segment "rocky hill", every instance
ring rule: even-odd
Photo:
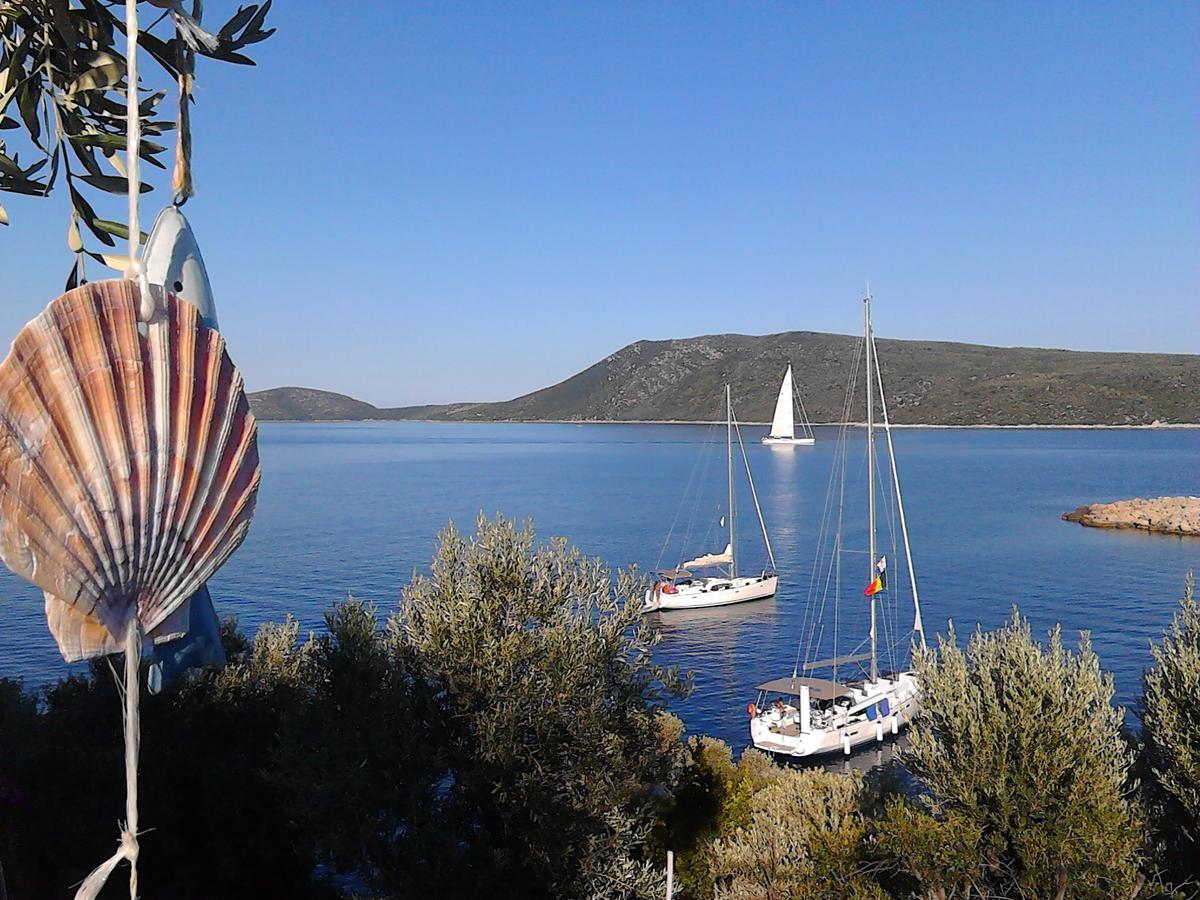
[[[735,408],[743,421],[769,421],[780,379],[789,361],[793,364],[798,387],[813,422],[841,421],[846,415],[846,387],[862,341],[857,337],[811,332],[792,332],[764,336],[722,335],[634,343],[559,384],[504,402],[378,409],[367,404],[360,418],[463,420],[700,421],[723,418],[723,383],[733,383]],[[878,352],[893,422],[916,424],[995,425],[1018,424],[1134,424],[1200,422],[1200,356],[1188,355],[1089,352],[1028,348],[1003,348],[957,343],[878,339]],[[862,420],[864,385],[860,362],[857,388],[850,400],[849,419]],[[339,404],[337,416],[321,415],[315,407],[306,418],[349,418]]]
[[[375,406],[339,393],[300,387],[281,387],[249,394],[248,398],[254,415],[261,421],[328,421],[385,418]]]

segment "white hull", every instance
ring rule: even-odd
[[[776,437],[769,436],[761,438],[764,445],[787,446],[794,446],[798,445],[805,446],[810,446],[815,444],[815,438],[805,437],[796,438]]]
[[[781,756],[803,758],[834,754],[848,755],[858,748],[881,743],[907,726],[919,708],[919,686],[913,673],[905,672],[853,687],[847,698],[849,704],[827,710],[812,709],[810,727],[806,732],[800,730],[796,698],[791,698],[781,719],[770,707],[756,713],[750,720],[750,733],[753,745],[758,749]]]
[[[715,577],[694,579],[691,583],[676,586],[676,593],[665,593],[656,585],[645,593],[643,612],[676,609],[695,609],[722,606],[771,597],[776,594],[778,579],[776,575],[763,576]]]

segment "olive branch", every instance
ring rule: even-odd
[[[127,225],[99,217],[88,197],[97,193],[126,195],[128,189],[123,157],[126,147],[126,60],[120,48],[125,38],[122,0],[0,0],[0,191],[44,198],[65,181],[71,208],[66,244],[77,257],[67,287],[83,282],[83,256],[120,268],[122,258],[87,249],[79,224],[104,248],[115,248],[115,238],[128,238]],[[263,28],[273,0],[241,7],[213,36],[205,33],[196,25],[202,11],[200,0],[192,0],[191,13],[184,13],[181,0],[138,0],[163,11],[139,34],[139,45],[180,88],[182,117],[191,101],[191,69],[195,55],[239,65],[255,65],[241,50],[268,38],[276,30]],[[162,170],[167,166],[158,158],[168,148],[154,139],[177,127],[159,108],[167,89],[153,90],[138,103],[142,137],[138,151],[140,159]],[[187,127],[180,129],[181,144],[175,184],[179,201],[190,195],[190,178],[186,173]],[[17,131],[23,148],[11,149],[2,135]],[[9,224],[8,212],[0,204],[0,226]],[[200,34],[204,40],[184,40],[180,34]],[[142,183],[142,192],[151,190],[151,185]]]

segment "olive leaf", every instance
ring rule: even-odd
[[[128,193],[127,179],[107,173],[102,164],[121,170],[121,154],[125,153],[127,69],[123,4],[107,0],[0,0],[0,131],[12,131],[20,145],[13,147],[0,140],[0,192],[47,197],[63,180],[67,183],[74,231],[80,222],[105,247],[114,247],[113,236],[126,236],[125,225],[98,218],[84,191],[121,195]],[[192,54],[231,64],[254,65],[241,51],[272,36],[274,29],[263,28],[272,1],[241,6],[215,33],[215,47],[186,48],[175,33],[173,15],[161,15],[161,6],[140,0],[146,8],[138,44],[158,68],[143,65],[143,76],[162,78],[161,86],[141,81],[138,105],[142,136],[137,154],[147,165],[162,170],[167,166],[158,158],[168,148],[152,139],[175,128],[175,122],[163,115],[161,104],[180,75],[181,60]],[[82,261],[77,260],[74,283],[82,283]],[[0,224],[8,225],[9,213],[0,207]],[[142,192],[151,191],[153,184],[142,183]]]

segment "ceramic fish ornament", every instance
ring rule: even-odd
[[[196,307],[204,324],[213,329],[219,328],[212,289],[198,245],[189,223],[179,208],[170,204],[159,213],[142,252],[142,262],[149,283],[160,286]],[[205,585],[184,605],[187,609],[186,634],[177,637],[163,636],[147,654],[148,669],[147,688],[156,695],[190,667],[223,666],[226,661],[220,637],[220,625],[209,591]]]
[[[161,285],[167,291],[196,306],[204,323],[215,330],[219,328],[213,294],[207,272],[194,235],[183,213],[176,206],[167,206],[158,215],[142,252],[142,261],[148,281],[153,285]]]
[[[126,280],[93,282],[59,297],[21,331],[0,368],[0,556],[15,573],[44,589],[49,626],[66,660],[74,660],[117,652],[134,616],[143,635],[152,642],[176,639],[187,632],[189,600],[241,544],[252,518],[260,476],[256,427],[239,374],[226,353],[222,336],[203,322],[197,307],[167,292],[158,301],[153,322],[138,326],[138,284]]]

